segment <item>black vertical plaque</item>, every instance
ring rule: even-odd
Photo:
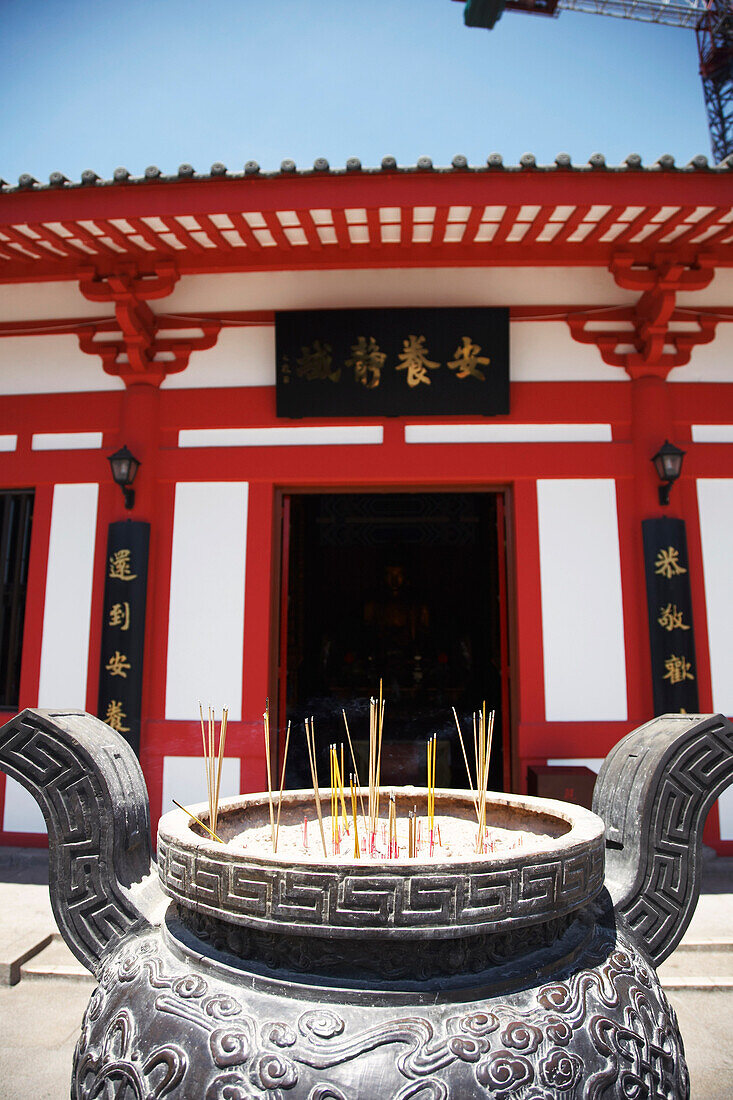
[[[143,522],[128,520],[110,524],[105,565],[105,585],[100,664],[100,676],[98,716],[118,731],[139,755],[147,578],[150,524]]]
[[[655,714],[685,712],[696,713],[699,708],[691,593],[685,524],[682,520],[670,518],[646,519],[642,522]]]

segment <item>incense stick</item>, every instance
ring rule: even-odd
[[[220,726],[217,771],[213,807],[212,827],[215,832],[218,822],[219,797],[225,745],[227,728],[228,714],[228,708],[223,708]]]
[[[309,720],[305,718],[305,729],[313,784],[315,804],[318,817],[323,848],[324,858],[327,858],[327,850],[322,817],[321,805],[317,774],[317,764],[315,756],[315,748],[313,724],[313,718],[311,717],[309,726]]]
[[[458,733],[463,756],[470,788],[473,798],[475,810],[478,817],[478,802],[476,793],[475,793],[466,751],[459,721],[455,707],[452,707],[456,726]]]
[[[275,846],[274,850],[276,855],[278,845],[280,820],[284,786],[285,774],[290,734],[291,724],[289,720],[287,728],[286,739],[279,792],[277,818],[275,836]]]
[[[342,709],[342,713],[354,771],[355,783],[358,790],[364,826],[365,834],[367,831],[367,818],[365,810],[361,783],[359,776],[354,752],[347,720],[345,709]]]
[[[275,834],[274,813],[272,793],[270,747],[269,706],[269,698],[266,698],[266,705],[263,717],[267,782],[269,811],[271,835],[271,840],[274,853],[275,847]]]
[[[174,799],[172,799],[173,803],[182,810],[217,841],[223,844],[224,842],[219,836],[194,814],[189,810]]]

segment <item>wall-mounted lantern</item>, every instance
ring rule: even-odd
[[[122,489],[126,509],[133,509],[135,496],[134,490],[130,488],[135,478],[140,463],[128,449],[126,445],[112,455],[107,457],[110,463],[113,479]]]
[[[678,479],[681,473],[683,459],[686,452],[665,440],[663,445],[652,458],[661,483],[658,488],[660,506],[667,506],[669,502],[671,484]]]

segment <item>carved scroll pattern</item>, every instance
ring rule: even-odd
[[[624,939],[598,928],[591,950],[572,975],[565,974],[528,992],[460,1005],[411,1006],[396,1012],[374,1005],[332,1005],[283,996],[269,997],[256,1008],[241,988],[219,982],[216,972],[186,968],[148,934],[128,943],[100,968],[100,986],[89,1004],[75,1058],[71,1100],[93,1100],[107,1082],[124,1081],[135,1100],[202,1098],[206,1100],[254,1100],[265,1095],[272,1100],[374,1100],[446,1100],[450,1096],[532,1100],[615,1100],[620,1096],[683,1100],[689,1096],[688,1078],[676,1018],[651,969]]]
[[[104,723],[85,713],[26,710],[0,729],[0,768],[27,788],[42,808],[49,834],[50,881],[51,900],[58,927],[77,958],[92,972],[109,942],[123,934],[142,916],[133,890],[151,871],[149,819],[147,793],[138,761],[127,743]]]

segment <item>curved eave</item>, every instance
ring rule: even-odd
[[[629,250],[640,263],[666,250],[685,263],[706,255],[717,265],[733,264],[733,218],[730,170],[602,169],[418,170],[286,173],[237,177],[175,178],[14,189],[0,193],[0,278],[2,282],[77,278],[91,267],[101,275],[132,261],[142,273],[172,260],[180,273],[385,266],[564,265],[608,265],[613,254]]]

